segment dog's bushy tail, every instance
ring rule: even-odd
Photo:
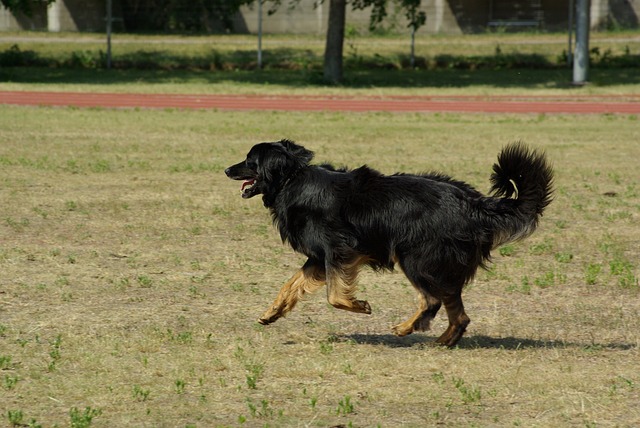
[[[522,143],[518,142],[505,147],[498,157],[498,162],[494,164],[491,179],[493,197],[490,210],[495,214],[491,221],[494,235],[493,240],[493,247],[522,239],[530,235],[536,229],[539,219],[552,200],[553,186],[553,171],[543,152],[532,150]]]

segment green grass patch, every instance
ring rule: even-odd
[[[326,90],[322,77],[324,38],[317,36],[267,36],[264,42],[264,68],[256,70],[256,38],[248,36],[202,36],[198,37],[115,35],[113,45],[113,69],[105,70],[104,38],[95,34],[75,34],[9,33],[0,44],[0,86],[23,88],[27,85],[73,85],[73,90],[156,92],[177,91],[191,93],[230,92],[236,93],[310,91]],[[358,35],[349,39],[344,52],[345,82],[333,91],[344,93],[345,89],[361,91],[372,87],[402,89],[412,94],[418,88],[445,91],[474,88],[481,93],[487,90],[534,89],[543,91],[629,93],[630,85],[639,85],[640,45],[634,33],[593,33],[591,39],[591,67],[589,75],[590,88],[581,91],[570,86],[571,70],[566,61],[566,34],[483,34],[459,36],[420,35],[416,43],[417,66],[409,67],[408,40],[400,36],[384,36]]]
[[[564,34],[523,33],[517,34],[481,34],[461,36],[434,36],[420,35],[416,42],[416,60],[412,68],[410,64],[407,39],[401,36],[351,35],[345,41],[344,57],[346,69],[403,69],[407,68],[428,69],[539,69],[565,67],[567,60]],[[181,69],[215,71],[255,70],[257,66],[257,39],[247,36],[161,37],[120,34],[113,37],[112,67],[116,69],[169,70]],[[106,67],[105,41],[97,35],[86,35],[76,39],[38,33],[22,33],[13,45],[10,41],[0,42],[0,65],[5,67],[14,66],[40,66],[93,69]],[[265,38],[263,45],[263,65],[264,69],[295,70],[322,70],[324,42],[323,37],[306,35],[290,36],[272,35]],[[591,39],[590,61],[592,66],[607,68],[631,68],[639,66],[640,58],[637,48],[640,43],[632,38],[624,38],[617,33],[597,33]]]

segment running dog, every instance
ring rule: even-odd
[[[361,267],[366,264],[376,270],[392,270],[397,264],[418,292],[420,308],[408,319],[392,328],[398,337],[426,330],[443,304],[450,324],[436,342],[451,348],[461,339],[470,321],[464,310],[461,294],[463,288],[490,259],[490,251],[503,244],[523,239],[533,233],[543,212],[552,200],[553,172],[544,154],[518,143],[506,146],[499,155],[491,176],[491,196],[485,196],[467,184],[440,173],[384,175],[366,165],[356,169],[337,169],[328,164],[312,165],[313,152],[289,140],[254,145],[244,160],[226,169],[225,173],[230,179],[242,181],[242,197],[246,199],[261,195],[265,207],[269,209],[282,240],[309,259],[282,288],[274,302],[258,320],[266,326],[289,313],[304,294],[314,292],[326,284],[328,301],[334,307],[358,313],[371,314],[369,302],[356,299],[356,280]]]

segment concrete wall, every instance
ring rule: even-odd
[[[569,0],[423,0],[421,9],[427,14],[427,23],[419,32],[434,33],[470,33],[486,31],[492,20],[512,17],[515,25],[524,23],[523,21],[539,19],[540,23],[537,27],[543,30],[556,31],[566,31],[568,24]],[[314,8],[315,0],[301,0],[297,8],[290,10],[285,5],[272,15],[263,14],[263,32],[268,33],[312,33],[323,34],[326,30],[328,11],[327,3]],[[638,28],[640,19],[640,0],[591,0],[591,8],[590,12],[592,28],[597,29],[615,25],[634,28]],[[257,6],[242,8],[237,28],[243,28],[252,33],[257,32],[258,19]],[[347,25],[362,31],[367,31],[369,22],[370,10],[354,11],[347,9]],[[409,32],[403,12],[390,10],[389,16],[381,26],[397,33]],[[508,15],[511,8],[512,14]]]
[[[329,9],[328,2],[315,6],[315,0],[301,0],[297,8],[289,9],[284,5],[273,14],[269,16],[263,9],[263,32],[268,33],[307,33],[324,34],[327,28],[328,14]],[[426,31],[433,32],[452,32],[457,33],[461,31],[451,10],[448,6],[448,0],[422,0],[425,4],[421,9],[427,13]],[[370,9],[360,10],[353,10],[347,5],[347,26],[361,32],[369,32]],[[404,17],[403,11],[395,10],[391,4],[387,19],[379,26],[385,30],[400,33],[409,31],[407,27],[408,22]],[[252,33],[257,32],[258,22],[258,11],[256,6],[248,7],[243,7],[239,19],[248,31]],[[465,1],[471,5],[476,2],[472,0],[452,0],[456,1]],[[425,32],[425,27],[420,30]]]
[[[514,8],[514,16],[521,16],[522,10],[528,8],[527,14],[531,15],[530,9],[534,3],[540,12],[541,22],[540,28],[545,30],[564,31],[567,27],[569,0],[422,0],[422,9],[427,15],[426,25],[419,31],[426,33],[469,33],[486,31],[492,19],[491,12],[500,10],[504,17],[505,9]],[[64,31],[105,31],[106,0],[58,0],[48,7],[36,7],[32,18],[21,14],[13,15],[0,6],[0,31],[33,30]],[[272,15],[267,14],[269,2],[264,5],[263,18],[263,32],[268,33],[300,33],[325,34],[328,16],[328,1],[315,7],[315,0],[301,0],[296,8],[290,9],[287,1]],[[615,26],[638,28],[640,19],[640,0],[591,0],[591,22],[594,29]],[[256,33],[258,24],[257,3],[250,7],[243,7],[235,22],[235,31],[242,33]],[[402,11],[396,11],[390,6],[389,16],[381,26],[391,32],[408,33],[407,22]],[[370,10],[353,11],[349,8],[347,14],[347,26],[362,32],[368,31]],[[113,0],[114,17],[121,17],[120,0]]]
[[[31,17],[25,15],[21,13],[13,14],[2,6],[0,6],[0,31],[10,31],[27,30],[36,31],[47,30],[47,11],[45,6],[34,7],[33,13]]]
[[[85,31],[89,32],[104,31],[106,27],[105,19],[106,13],[106,0],[58,0],[50,5],[47,12],[48,20],[48,29],[53,32],[60,31]]]
[[[62,31],[104,31],[106,27],[105,17],[106,17],[106,0],[58,0],[55,4],[61,4],[61,15],[62,23],[61,27]]]
[[[55,32],[64,31],[85,31],[89,32],[105,30],[106,0],[58,0],[48,6],[35,6],[33,16],[29,17],[21,13],[14,15],[0,5],[0,30],[8,31],[27,30],[35,30]]]
[[[593,28],[607,28],[611,27],[638,28],[640,19],[640,0],[592,0],[591,11],[591,23]]]

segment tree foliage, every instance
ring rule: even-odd
[[[420,10],[421,0],[352,0],[351,5],[353,10],[362,10],[367,8],[371,8],[370,22],[369,24],[370,30],[374,30],[388,15],[388,10],[389,3],[394,3],[399,8],[405,11],[405,16],[409,22],[408,26],[416,30],[426,23],[426,14]]]
[[[233,17],[242,5],[252,3],[254,0],[121,0],[122,10],[126,31],[212,31],[215,24],[221,25],[226,30],[232,30]]]
[[[215,23],[226,30],[232,30],[234,16],[243,5],[254,3],[255,0],[120,0],[125,26],[128,31],[213,31]],[[0,0],[0,4],[13,13],[23,13],[30,17],[37,6],[46,6],[57,0]]]
[[[390,3],[395,4],[400,9],[405,11],[405,16],[409,22],[408,26],[417,30],[426,23],[426,14],[420,10],[421,0],[346,0],[344,8],[350,3],[352,10],[363,10],[371,7],[370,24],[370,30],[374,30],[388,15],[387,9]],[[295,8],[302,0],[261,0],[269,5],[268,13],[271,14],[275,12],[285,3],[289,9]],[[330,3],[330,0],[315,0],[316,5],[323,3]]]
[[[404,9],[406,18],[409,22],[408,26],[413,30],[416,31],[421,27],[426,24],[427,15],[424,11],[420,10],[421,0],[398,0],[401,8]]]
[[[0,0],[0,4],[10,11],[14,13],[19,12],[26,14],[27,16],[31,16],[33,12],[33,7],[40,5],[47,5],[54,2],[56,0]]]
[[[127,31],[213,31],[216,24],[221,26],[226,30],[233,30],[233,18],[243,4],[251,4],[255,0],[121,0],[124,23]]]

